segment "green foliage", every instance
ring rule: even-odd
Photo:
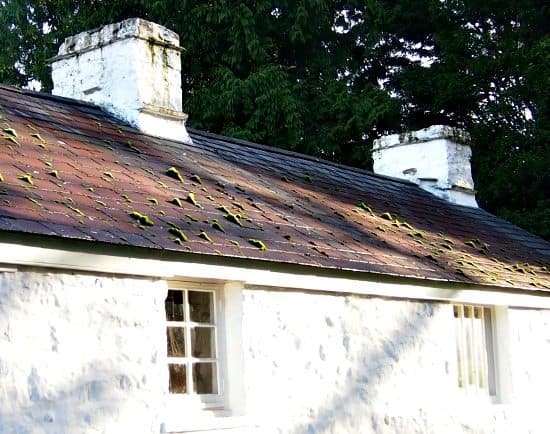
[[[383,134],[443,123],[463,127],[472,132],[474,173],[480,205],[549,239],[549,176],[550,38],[546,29],[550,8],[544,0],[368,0],[343,2],[323,0],[267,1],[129,0],[36,1],[4,0],[0,2],[0,82],[23,85],[38,79],[46,92],[52,88],[46,60],[53,56],[65,36],[130,17],[142,17],[169,27],[180,35],[182,48],[182,77],[184,109],[190,116],[189,125],[209,131],[286,148],[361,167],[370,167],[371,142]]]

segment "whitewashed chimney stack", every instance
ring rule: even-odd
[[[475,192],[470,163],[472,153],[469,144],[470,136],[462,130],[442,125],[436,125],[424,129],[403,134],[396,134],[384,136],[374,142],[373,150],[374,172],[389,176],[408,180],[417,184],[422,188],[431,193],[450,202],[471,207],[477,207]]]
[[[179,38],[177,34],[157,24],[141,19],[134,18],[68,37],[62,44],[56,57],[52,59],[52,77],[54,85],[53,94],[94,103],[120,119],[148,134],[189,143],[191,140],[185,127],[186,115],[182,111],[181,68]]]

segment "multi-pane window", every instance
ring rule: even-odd
[[[456,330],[457,363],[458,371],[458,386],[471,394],[478,395],[495,396],[496,392],[492,310],[486,307],[470,305],[453,305]]]
[[[219,364],[216,345],[216,327],[215,292],[204,290],[170,289],[165,302],[166,318],[168,367],[169,371],[169,389],[172,394],[192,394],[207,395],[218,394],[218,380]]]

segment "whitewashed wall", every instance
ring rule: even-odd
[[[504,405],[465,400],[456,386],[456,362],[452,308],[446,303],[404,301],[346,295],[249,288],[242,290],[243,375],[237,379],[244,382],[247,429],[220,430],[215,432],[237,434],[244,433],[319,434],[396,433],[548,434],[544,407],[550,384],[550,311],[512,309],[508,311],[511,397]],[[105,434],[116,433],[149,434],[160,433],[166,401],[166,350],[164,322],[165,283],[161,281],[31,270],[0,274],[0,434]]]
[[[244,291],[243,321],[248,410],[263,422],[267,432],[304,434],[407,433],[476,433],[548,433],[549,425],[545,419],[546,411],[540,411],[550,386],[550,311],[509,310],[514,394],[513,403],[495,404],[466,399],[456,385],[456,355],[452,306],[444,303],[426,303],[354,296],[324,295],[297,292],[254,290]]]
[[[163,330],[165,286],[146,279],[129,279],[58,273],[17,272],[0,274],[0,433],[7,434],[158,433],[160,428],[159,413],[163,397],[161,384],[166,384],[166,345]]]

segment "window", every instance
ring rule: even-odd
[[[456,333],[458,387],[473,395],[496,396],[495,359],[493,324],[493,310],[487,307],[468,305],[453,305]]]
[[[216,295],[214,290],[170,288],[165,302],[167,347],[169,378],[169,390],[171,394],[208,396],[219,394],[219,373],[220,369],[218,355],[217,334]]]
[[[240,419],[245,413],[244,357],[241,328],[242,324],[242,315],[243,283],[233,282],[171,280],[166,282],[165,317],[166,366],[164,371],[166,380],[164,392],[167,394],[163,411],[161,426],[161,432],[191,432],[234,427],[243,423]]]

